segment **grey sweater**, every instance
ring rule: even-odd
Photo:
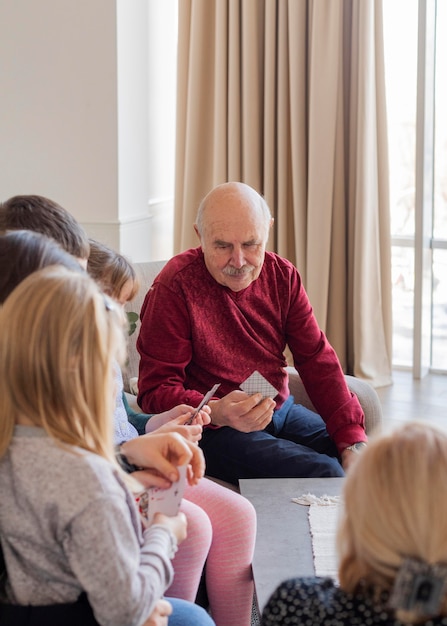
[[[167,529],[157,525],[142,532],[137,508],[133,497],[112,465],[97,455],[72,447],[60,447],[41,428],[17,426],[11,446],[0,462],[0,536],[8,573],[7,594],[9,601],[23,605],[51,604],[75,601],[82,591],[86,592],[98,623],[109,626],[138,626],[146,620],[157,601],[172,581],[173,571],[169,556],[171,552],[171,536]]]

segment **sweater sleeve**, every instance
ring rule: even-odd
[[[184,302],[164,284],[156,282],[147,294],[141,310],[141,327],[137,343],[137,348],[140,355],[139,384],[138,403],[146,413],[158,413],[183,403],[196,407],[204,396],[200,393],[192,389],[185,389],[185,371],[192,358],[192,348],[191,331],[188,312]]]
[[[81,586],[85,589],[97,620],[110,626],[138,625],[148,618],[156,603],[160,599],[172,580],[173,572],[169,556],[171,552],[171,540],[168,531],[159,527],[148,528],[144,533],[141,547],[129,513],[129,509],[121,498],[104,496],[94,501],[73,519],[65,534],[64,547],[71,567]]]
[[[142,435],[146,433],[146,426],[151,416],[145,413],[135,411],[130,407],[128,402],[124,391],[123,390],[122,395],[123,404],[125,408],[128,420],[134,427],[137,431],[138,435]]]
[[[292,287],[292,296],[286,330],[288,344],[294,358],[294,364],[300,375],[307,392],[317,411],[325,421],[328,432],[340,451],[350,444],[367,440],[364,428],[364,414],[357,397],[349,391],[337,354],[319,327],[307,295],[297,273]]]

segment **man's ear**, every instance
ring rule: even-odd
[[[201,243],[201,236],[199,232],[198,228],[196,224],[194,224],[194,229],[199,240]]]
[[[270,219],[269,230],[272,229],[272,228],[274,224],[274,219],[273,217]]]

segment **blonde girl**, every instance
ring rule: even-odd
[[[447,538],[446,527],[447,505],[447,433],[427,423],[410,422],[372,440],[347,473],[343,491],[343,513],[338,530],[339,572],[339,587],[329,578],[298,578],[283,582],[270,599],[263,612],[262,626],[310,624],[338,625],[400,626],[414,624],[429,626],[447,626]]]
[[[174,605],[161,598],[174,577],[170,559],[186,534],[186,523],[182,514],[171,518],[158,514],[154,524],[143,532],[134,499],[129,487],[133,481],[121,471],[115,461],[112,437],[113,363],[123,361],[125,350],[123,313],[86,274],[55,266],[40,270],[28,276],[11,292],[0,309],[0,535],[7,576],[2,599],[16,607],[47,609],[77,604],[84,595],[96,621],[88,622],[109,625],[148,626],[213,624],[208,615],[196,612],[199,607],[174,600]],[[42,617],[48,625],[59,623]]]

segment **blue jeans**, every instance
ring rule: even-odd
[[[294,397],[290,395],[281,408],[274,412],[272,421],[264,430],[248,433],[243,433],[229,427],[215,429],[205,428],[199,445],[204,453],[206,461],[206,474],[237,485],[239,478],[312,477],[338,477],[344,474],[335,445],[328,435],[324,421],[319,415],[300,405],[294,404]]]
[[[168,626],[215,626],[215,623],[207,612],[202,607],[187,601],[176,598],[167,597],[166,600],[169,601],[173,608],[173,612],[168,619]]]

